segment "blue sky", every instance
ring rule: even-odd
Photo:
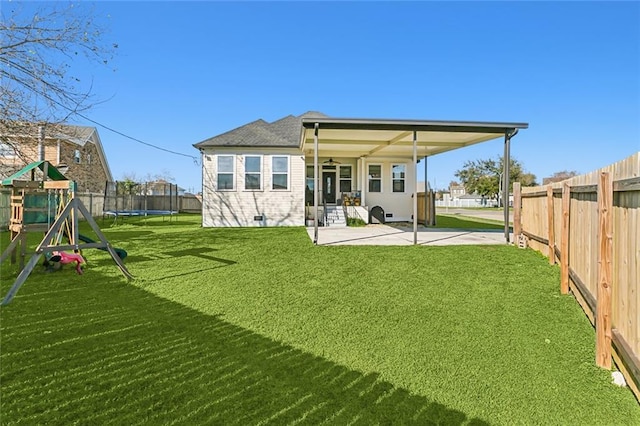
[[[640,2],[393,2],[284,2],[234,3],[206,2],[85,2],[80,7],[91,7],[109,30],[105,37],[119,45],[113,71],[74,63],[77,72],[92,76],[96,97],[109,100],[90,110],[88,117],[141,140],[200,158],[192,144],[260,118],[269,121],[314,109],[335,117],[388,118],[529,122],[530,127],[514,138],[511,154],[540,179],[565,168],[584,173],[625,158],[640,150]],[[181,187],[198,191],[201,187],[201,167],[192,159],[160,152],[99,128],[114,177],[169,173]],[[446,186],[465,161],[502,155],[502,139],[430,158],[429,181],[439,187]]]

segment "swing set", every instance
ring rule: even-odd
[[[133,278],[122,261],[126,255],[125,251],[112,247],[81,200],[75,197],[76,183],[68,179],[57,169],[47,161],[38,161],[30,164],[15,174],[2,181],[2,187],[12,187],[11,200],[11,215],[9,225],[11,241],[0,257],[0,264],[10,257],[12,265],[16,263],[18,251],[20,255],[20,272],[13,285],[0,304],[8,305],[44,255],[46,261],[60,259],[64,262],[78,261],[76,269],[81,274],[80,263],[81,255],[77,254],[82,250],[91,248],[100,249],[108,252],[122,273],[129,279]],[[28,232],[44,232],[45,236],[36,248],[29,260],[25,265]],[[80,235],[78,231],[78,221],[81,214],[99,239],[94,241]],[[31,174],[31,181],[18,180],[29,173]],[[36,179],[37,170],[42,171],[41,180]],[[73,250],[76,254],[65,253],[65,250]],[[62,240],[66,237],[66,243]]]

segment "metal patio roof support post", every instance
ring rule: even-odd
[[[429,204],[430,202],[428,198],[428,158],[425,154],[424,160],[424,164],[425,168],[424,172],[425,192],[424,206],[425,210],[425,221],[424,226],[427,227],[431,225],[431,219],[429,213]]]
[[[507,245],[510,241],[509,211],[509,201],[510,169],[510,139],[518,133],[518,129],[510,129],[505,132],[504,152],[503,161],[503,175],[502,194],[504,217],[504,232],[505,238]]]
[[[318,180],[319,176],[318,165],[318,142],[319,124],[315,122],[314,127],[314,217],[314,245],[318,245],[318,220],[319,216],[318,205]]]
[[[414,179],[413,204],[413,223],[414,241],[414,245],[417,245],[417,233],[418,207],[417,192],[418,188],[417,159],[417,132],[413,130],[413,157]],[[425,186],[426,188],[426,181]],[[426,199],[426,192],[425,197]]]

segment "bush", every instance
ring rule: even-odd
[[[347,226],[351,226],[358,227],[366,226],[366,222],[360,218],[349,217],[348,219],[347,217]]]

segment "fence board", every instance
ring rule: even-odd
[[[522,188],[522,207],[521,211],[522,233],[530,236],[529,246],[548,256],[555,255],[543,241],[549,241],[551,232],[555,237],[555,248],[559,248],[561,260],[568,253],[568,265],[563,265],[568,271],[570,288],[593,323],[597,323],[595,317],[598,306],[602,300],[598,300],[598,276],[599,228],[598,195],[595,191],[601,172],[609,172],[613,186],[609,195],[614,199],[611,211],[612,230],[611,249],[611,326],[620,342],[613,345],[618,353],[614,353],[614,359],[639,360],[640,350],[640,232],[640,151],[624,160],[604,168],[552,185],[529,188]],[[563,232],[562,221],[568,219],[562,215],[563,208],[561,190],[565,184],[571,187],[570,197],[564,201],[569,207],[568,248],[558,244]],[[634,376],[640,369],[639,365],[623,366],[616,362],[627,377],[627,382],[637,383],[640,378]],[[548,186],[554,195],[553,203],[547,202]],[[551,205],[553,209],[552,221],[547,221],[549,210]],[[637,386],[631,388],[640,399]]]

